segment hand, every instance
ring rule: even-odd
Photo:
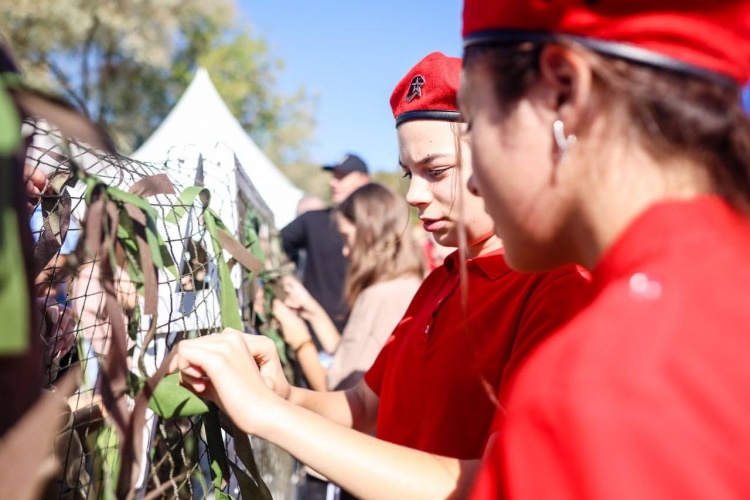
[[[285,276],[282,280],[282,285],[287,296],[284,302],[286,306],[296,311],[305,319],[310,319],[316,313],[323,309],[305,287],[297,280],[290,276]]]
[[[47,179],[44,173],[39,169],[29,164],[25,164],[24,167],[23,179],[25,186],[26,195],[28,199],[27,205],[30,211],[32,211],[37,203],[38,203],[41,195],[44,190],[47,183]]]
[[[47,318],[42,339],[48,349],[48,354],[50,358],[60,358],[66,355],[72,348],[75,342],[76,325],[71,308],[58,304],[45,305],[46,299],[37,299],[37,306],[42,308]]]
[[[275,343],[267,337],[260,335],[243,335],[248,350],[258,366],[260,375],[264,380],[269,388],[276,394],[284,399],[288,399],[291,391],[291,387],[288,382],[282,368]],[[225,332],[235,331],[226,328]]]
[[[245,433],[257,435],[265,423],[264,419],[273,418],[271,409],[282,401],[269,387],[247,346],[246,335],[235,330],[227,329],[222,334],[181,341],[172,353],[168,367],[170,372],[179,371],[182,385],[195,393],[216,403],[233,421]]]
[[[253,300],[253,307],[255,314],[264,317],[266,313],[265,308],[265,291],[263,286],[258,286],[256,290],[255,296]]]
[[[274,300],[272,304],[274,317],[279,321],[281,328],[281,333],[285,341],[293,349],[295,349],[305,342],[311,339],[307,326],[301,318],[292,310],[279,300]]]

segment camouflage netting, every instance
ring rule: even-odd
[[[292,498],[295,476],[292,457],[266,443],[247,439],[214,407],[189,394],[170,377],[160,370],[164,358],[180,339],[220,333],[225,326],[260,331],[274,339],[285,362],[284,344],[265,320],[281,264],[276,234],[270,214],[230,151],[221,149],[209,159],[186,149],[176,151],[164,165],[146,164],[65,140],[42,121],[24,123],[27,142],[26,168],[43,170],[49,182],[30,220],[34,239],[34,308],[44,317],[36,334],[44,340],[44,388],[52,390],[65,373],[80,367],[79,387],[69,400],[68,420],[55,442],[55,451],[62,468],[46,492],[48,498],[164,498],[223,498],[227,495],[248,498]],[[257,294],[260,277],[265,294]]]

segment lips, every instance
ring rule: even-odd
[[[423,228],[428,232],[434,232],[444,228],[447,223],[446,219],[435,219],[419,218],[423,223]]]

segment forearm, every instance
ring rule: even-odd
[[[365,381],[361,380],[356,386],[345,391],[338,391],[323,393],[293,387],[288,397],[289,402],[313,412],[341,425],[366,433],[374,433],[379,407],[379,396],[369,388]]]
[[[327,313],[320,305],[316,304],[316,308],[310,312],[309,322],[318,339],[324,351],[330,354],[335,352],[341,340],[341,335]]]
[[[324,417],[329,420],[346,427],[363,429],[369,426],[364,424],[364,412],[357,409],[359,405],[351,405],[350,400],[351,396],[347,395],[346,391],[324,392],[319,392],[297,387],[292,387],[288,401],[295,405],[299,406]]]
[[[303,343],[296,351],[297,359],[301,366],[304,374],[311,388],[316,391],[323,392],[327,392],[326,371],[320,362],[319,355],[314,343],[310,340]]]
[[[364,499],[419,498],[435,499],[466,496],[480,460],[466,461],[433,455],[385,442],[363,433],[345,428],[309,411],[285,402],[276,405],[265,420],[267,424],[256,430],[259,436],[284,448],[300,460],[356,496]]]

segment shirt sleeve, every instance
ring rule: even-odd
[[[332,390],[343,380],[355,371],[363,372],[368,369],[380,350],[368,354],[367,349],[369,343],[370,329],[374,317],[378,312],[373,309],[378,306],[367,300],[367,289],[356,299],[346,325],[342,333],[341,340],[334,356],[334,360],[327,374],[328,388]]]
[[[509,382],[532,351],[546,338],[561,327],[577,313],[589,300],[591,287],[589,279],[570,266],[563,271],[550,273],[536,286],[526,301],[509,361],[504,369],[501,384],[501,389]]]
[[[395,331],[388,339],[378,355],[371,368],[365,373],[364,380],[372,391],[379,396],[381,392],[384,377],[388,364],[391,351],[392,351],[395,340]]]

